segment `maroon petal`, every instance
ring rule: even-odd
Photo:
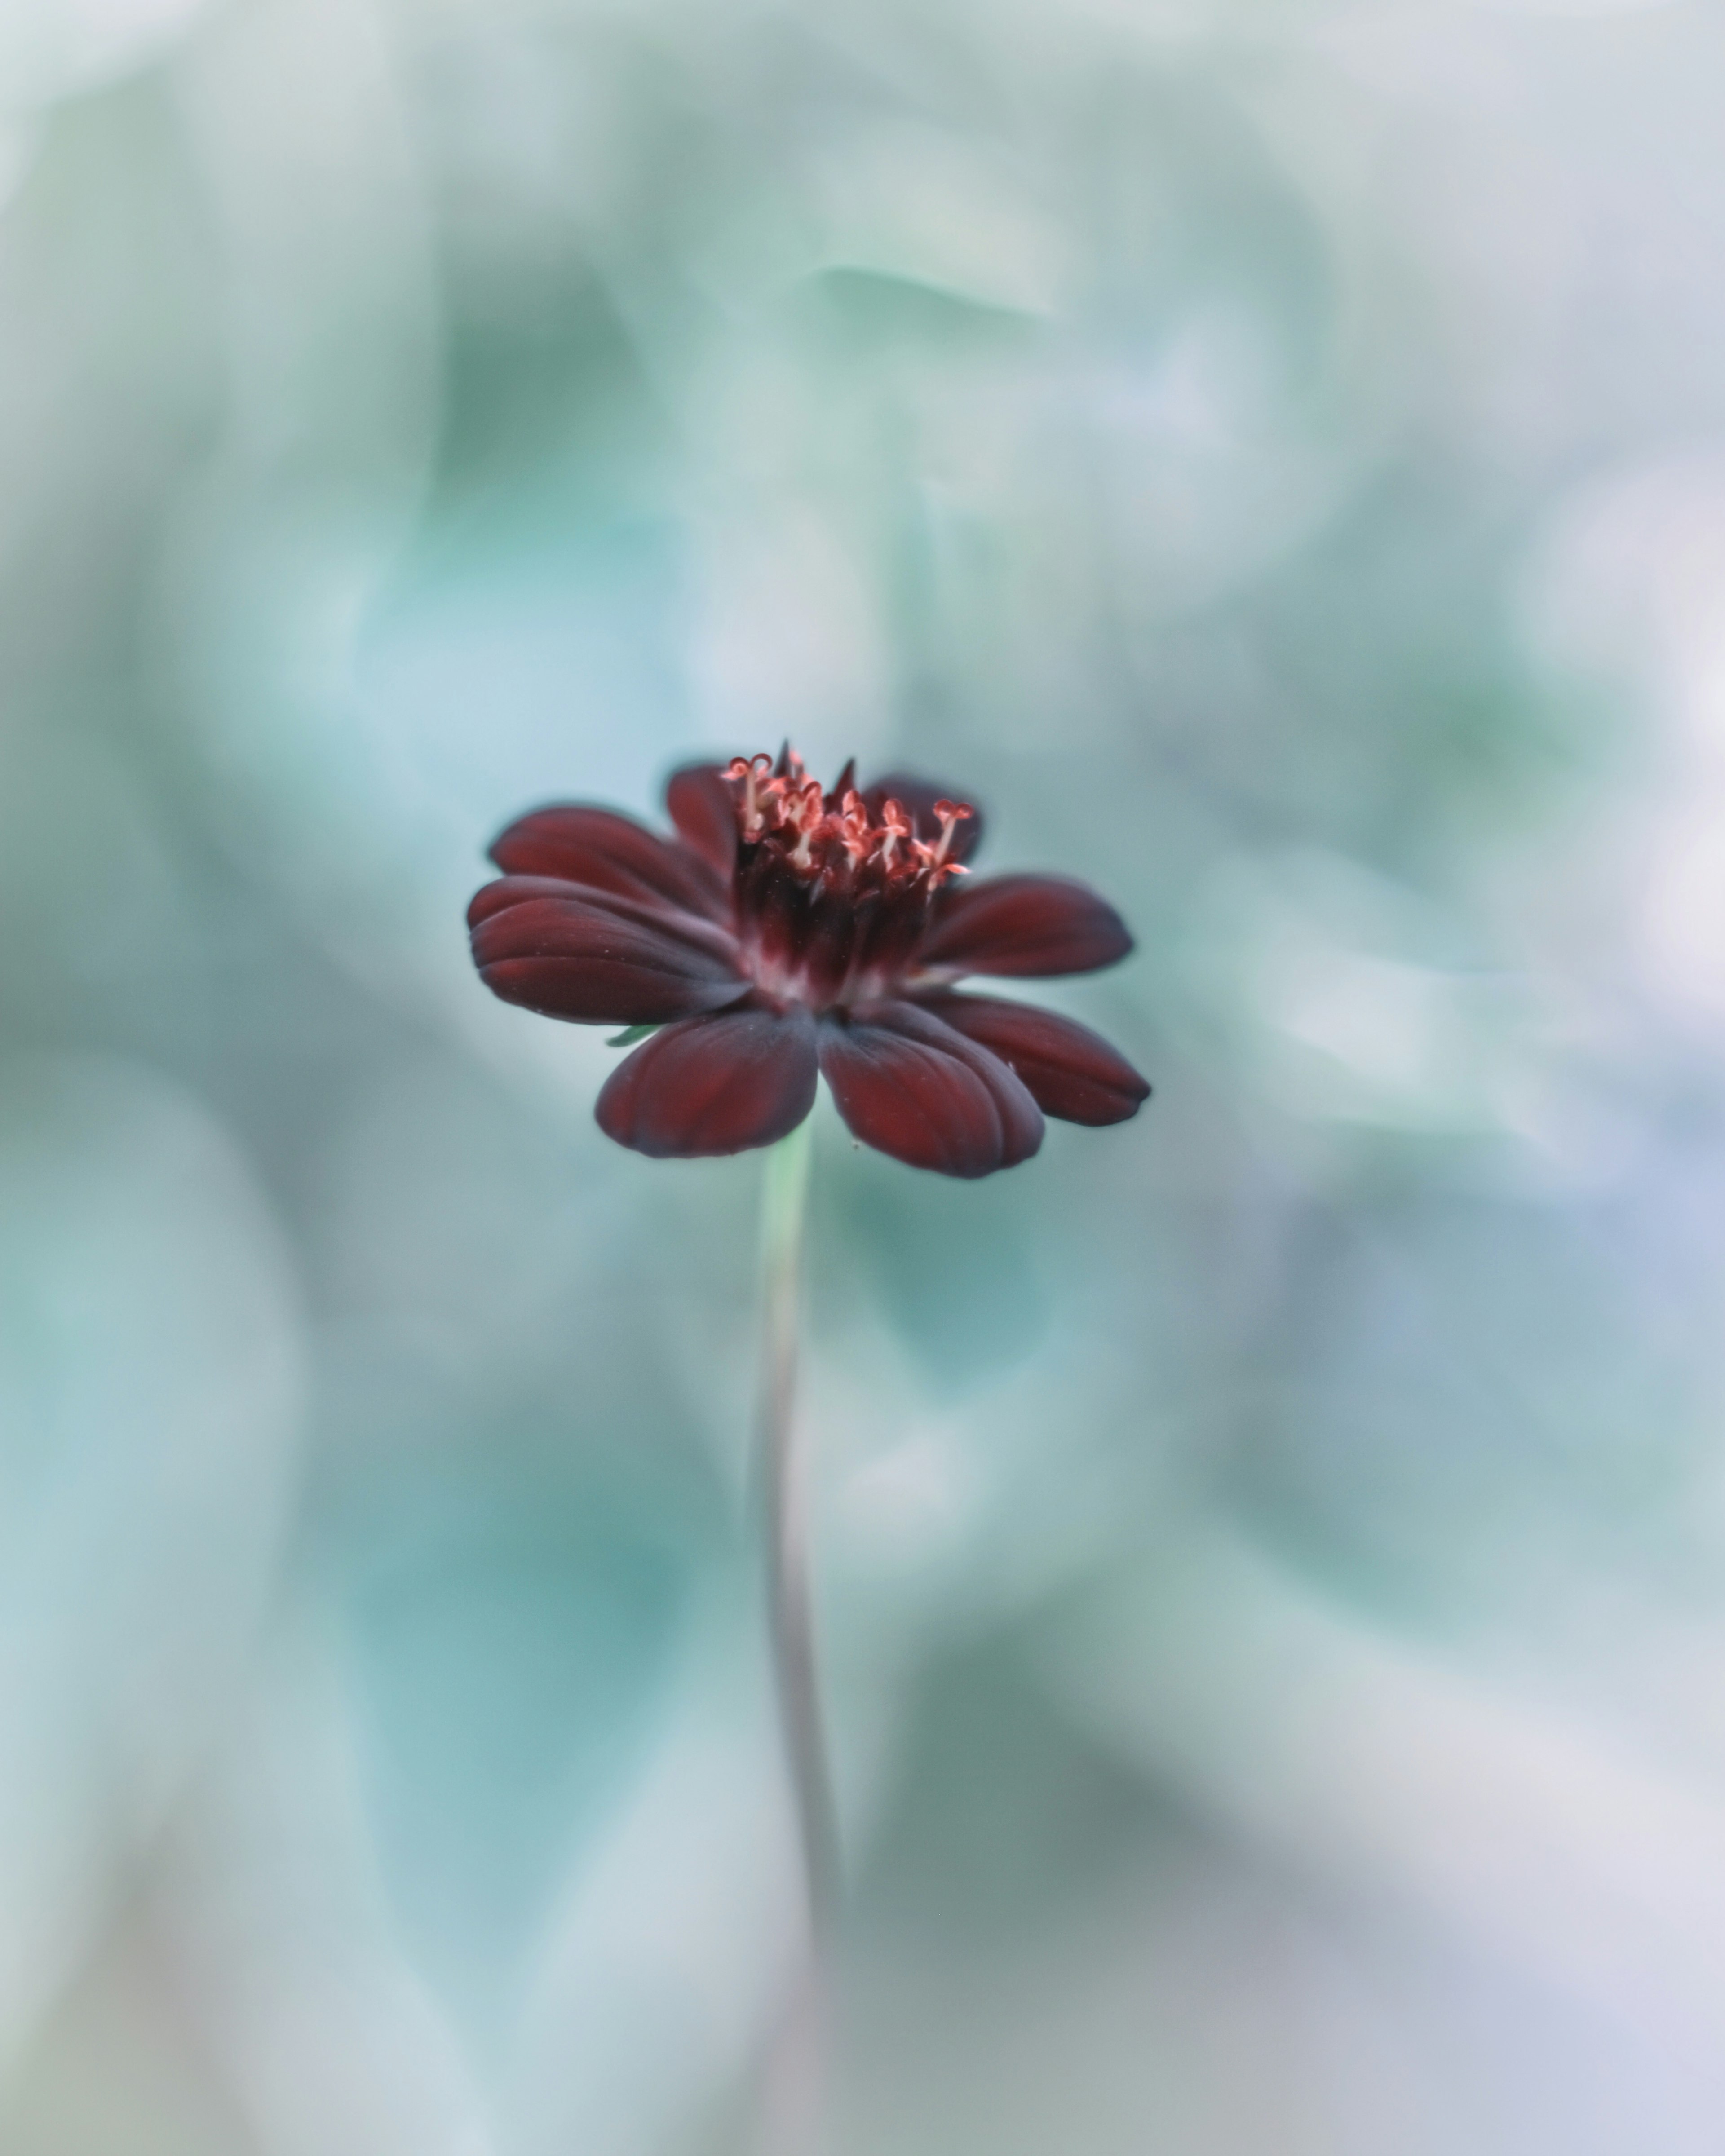
[[[487,985],[501,998],[547,1015],[583,1024],[658,1024],[724,1007],[746,993],[732,940],[724,931],[695,916],[539,878],[506,878],[478,893],[470,910],[474,960]]]
[[[692,764],[675,771],[666,784],[665,800],[669,814],[684,844],[717,872],[727,890],[734,870],[738,835],[735,793],[717,765]]]
[[[757,1004],[672,1025],[631,1054],[607,1081],[594,1111],[601,1128],[614,1141],[654,1158],[678,1158],[730,1154],[772,1143],[799,1125],[813,1106],[817,1077],[814,1023],[807,1011],[795,1007],[783,1014]]]
[[[490,855],[501,869],[512,875],[548,876],[629,898],[666,902],[718,918],[729,918],[728,888],[702,856],[659,836],[632,819],[604,808],[581,804],[556,804],[531,812],[512,823],[493,844]]]
[[[1009,1001],[978,996],[949,994],[930,998],[922,1006],[1004,1060],[1017,1073],[1045,1115],[1095,1127],[1130,1119],[1150,1093],[1150,1086],[1110,1044],[1092,1030],[1057,1014]]]
[[[820,1028],[819,1064],[846,1125],[859,1139],[911,1165],[971,1179],[1014,1164],[1035,1153],[1043,1136],[1043,1117],[1026,1086],[1002,1061],[925,1009],[901,1002],[885,1002],[829,1014]]]
[[[639,898],[598,891],[550,875],[509,875],[481,887],[470,902],[466,917],[470,930],[493,916],[537,898],[584,902],[627,920],[665,928],[706,949],[734,957],[737,944],[733,929],[661,900]]]
[[[911,774],[891,773],[864,789],[862,796],[872,819],[878,822],[885,800],[895,798],[911,816],[916,837],[932,844],[938,841],[941,826],[934,813],[934,804],[943,798],[963,803],[968,797],[960,792]],[[981,844],[984,823],[980,811],[975,811],[955,826],[947,856],[961,865],[969,860]]]
[[[544,875],[509,875],[481,886],[470,902],[466,917],[470,932],[495,915],[538,898],[562,900],[593,895],[572,887],[567,879]]]
[[[929,968],[1024,978],[1057,976],[1096,970],[1117,962],[1133,948],[1132,937],[1117,913],[1087,886],[1073,880],[1047,875],[1007,875],[957,885],[943,896],[933,923],[918,952],[918,963]]]

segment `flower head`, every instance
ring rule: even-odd
[[[603,808],[568,804],[536,810],[509,826],[490,850],[503,875],[479,891],[468,912],[475,965],[494,993],[543,1014],[579,1023],[660,1028],[613,1072],[596,1105],[600,1127],[616,1141],[656,1158],[726,1154],[774,1142],[807,1116],[821,1074],[854,1136],[911,1165],[973,1178],[1024,1160],[1040,1146],[1045,1115],[1097,1126],[1133,1116],[1150,1087],[1104,1040],[1073,1021],[1032,1006],[955,990],[963,976],[1049,977],[1091,971],[1124,957],[1132,942],[1118,915],[1081,882],[1019,874],[972,880],[968,865],[982,834],[977,811],[920,779],[898,775],[859,790],[850,766],[828,792],[788,751],[675,773],[666,791],[674,839]]]

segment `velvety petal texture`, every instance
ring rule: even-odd
[[[592,898],[595,894],[572,886],[566,879],[545,875],[513,875],[500,878],[481,887],[468,905],[467,924],[470,932],[493,916],[536,899],[565,901]]]
[[[1016,1072],[1045,1115],[1093,1127],[1130,1119],[1152,1091],[1148,1084],[1126,1059],[1098,1034],[1061,1015],[1011,1001],[979,996],[952,994],[926,999],[920,1006],[999,1057]]]
[[[725,1155],[773,1143],[799,1125],[812,1108],[817,1081],[816,1025],[809,1013],[796,1008],[782,1013],[753,1003],[670,1026],[634,1050],[606,1081],[596,1106],[597,1121],[607,1135],[623,1145],[656,1158]]]
[[[1006,1065],[928,1010],[906,1003],[888,1001],[827,1015],[820,1023],[819,1064],[843,1119],[857,1138],[909,1164],[965,1178],[979,1178],[1028,1158],[1039,1149],[1044,1131],[1043,1116],[1025,1085]]]
[[[490,850],[495,863],[510,875],[555,877],[587,888],[650,903],[664,903],[722,920],[728,916],[728,868],[722,876],[710,860],[684,845],[668,841],[627,817],[601,808],[581,804],[557,804],[536,810],[511,824]]]
[[[547,1015],[575,1022],[622,1024],[660,1023],[722,1008],[742,998],[751,985],[740,972],[734,940],[714,923],[696,916],[540,877],[507,877],[479,892],[470,910],[474,960],[486,985],[501,998]]]
[[[1034,875],[1009,875],[961,883],[942,896],[936,917],[918,952],[918,963],[927,968],[1018,978],[1045,978],[1093,971],[1116,963],[1132,949],[1132,938],[1117,912],[1086,886],[1072,879]]]
[[[665,791],[666,808],[681,840],[719,875],[727,889],[735,870],[738,843],[735,794],[720,767],[708,764],[693,764],[679,768],[668,781]]]

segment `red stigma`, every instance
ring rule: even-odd
[[[848,763],[839,786],[830,795],[809,775],[798,754],[787,745],[776,762],[766,753],[733,759],[724,774],[735,788],[739,834],[746,846],[770,846],[785,868],[811,882],[836,868],[853,880],[869,871],[894,887],[919,886],[932,892],[947,879],[967,872],[949,857],[956,823],[975,814],[970,806],[942,799],[934,806],[940,836],[932,842],[916,837],[914,823],[901,803],[890,798],[880,804],[878,822],[871,819],[863,798],[850,782],[854,766]]]

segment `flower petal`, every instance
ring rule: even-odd
[[[1126,1059],[1096,1033],[1062,1015],[1010,1001],[982,996],[949,994],[929,998],[920,1006],[994,1054],[1014,1070],[1046,1116],[1093,1127],[1117,1123],[1133,1116],[1153,1090]]]
[[[469,903],[466,917],[470,932],[491,916],[536,898],[560,899],[594,896],[564,879],[546,875],[509,875],[481,886]]]
[[[729,916],[728,885],[718,877],[708,860],[686,846],[666,840],[633,819],[602,808],[574,803],[543,807],[517,819],[501,834],[490,850],[490,858],[508,874],[553,877],[625,897],[665,902],[723,919]]]
[[[938,841],[941,824],[934,814],[934,803],[946,798],[962,803],[967,798],[962,793],[911,774],[894,772],[876,781],[863,791],[862,797],[873,819],[878,821],[882,806],[887,798],[896,798],[911,816],[916,837],[931,843]],[[962,865],[975,854],[983,839],[983,819],[979,809],[955,825],[948,857]]]
[[[655,1158],[726,1155],[772,1143],[800,1124],[814,1103],[817,1075],[814,1023],[807,1011],[795,1007],[783,1013],[754,1003],[670,1026],[632,1053],[606,1081],[594,1111],[601,1128],[616,1142]]]
[[[734,870],[738,834],[735,793],[717,765],[692,764],[674,771],[665,787],[666,809],[683,842],[719,874],[727,889]]]
[[[1029,1091],[1007,1065],[923,1009],[902,1002],[883,1002],[828,1015],[820,1026],[819,1063],[841,1115],[855,1137],[911,1165],[964,1178],[981,1177],[1029,1158],[1042,1142],[1043,1116]]]
[[[480,891],[471,907],[473,958],[487,985],[501,998],[552,1017],[580,1023],[615,1024],[661,1023],[724,1007],[747,993],[731,937],[714,925],[692,915],[538,878],[505,878]]]
[[[918,963],[932,969],[1024,978],[1056,976],[1091,971],[1115,963],[1133,948],[1132,938],[1117,912],[1088,887],[1073,879],[1036,875],[1006,875],[957,885],[943,894],[932,926],[918,952]]]

